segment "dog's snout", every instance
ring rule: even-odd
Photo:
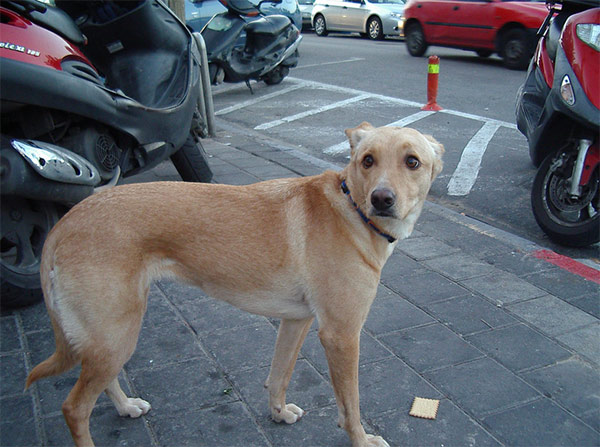
[[[373,191],[371,195],[371,203],[375,209],[379,211],[383,211],[387,210],[393,206],[396,201],[396,197],[394,193],[390,189],[386,188],[381,188]]]

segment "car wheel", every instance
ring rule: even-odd
[[[409,54],[415,57],[420,57],[424,55],[428,47],[421,25],[417,23],[411,23],[407,28],[405,32],[405,36],[406,46]]]
[[[319,36],[327,36],[328,33],[325,20],[323,16],[319,14],[315,17],[314,22],[314,27],[315,33]]]
[[[368,36],[371,40],[382,40],[384,36],[383,37],[383,32],[382,25],[380,19],[376,17],[373,17],[368,20],[367,26]]]
[[[508,32],[507,32],[502,41],[501,55],[502,55],[504,65],[509,69],[520,70],[526,69],[532,55],[528,43],[527,35],[525,31],[520,29],[514,29]]]

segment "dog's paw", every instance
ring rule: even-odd
[[[126,403],[121,406],[118,410],[119,415],[123,417],[128,416],[132,418],[137,418],[147,413],[151,409],[151,405],[147,401],[137,398],[128,398]]]
[[[367,446],[370,447],[390,447],[388,443],[380,436],[371,435],[367,434]]]
[[[293,404],[286,404],[284,409],[278,406],[271,409],[272,417],[275,422],[284,422],[288,424],[292,424],[296,422],[304,415],[304,411],[299,407]]]

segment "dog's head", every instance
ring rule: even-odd
[[[349,188],[354,199],[368,217],[379,223],[399,238],[407,237],[412,231],[414,224],[420,213],[432,182],[441,171],[443,165],[441,157],[444,152],[443,146],[432,137],[409,128],[389,127],[375,128],[366,121],[356,127],[345,131],[351,145],[351,161],[345,171]]]

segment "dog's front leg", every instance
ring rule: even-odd
[[[285,404],[286,392],[297,358],[300,349],[314,318],[310,318],[301,320],[289,320],[285,319],[281,320],[277,337],[274,356],[272,362],[269,376],[264,386],[269,390],[269,405],[272,417],[277,422],[283,421],[289,424],[295,423],[304,413],[302,409],[293,404]]]
[[[319,336],[325,351],[329,366],[332,383],[336,397],[339,415],[338,425],[346,430],[352,442],[353,447],[390,447],[382,437],[366,434],[360,419],[358,375],[360,327],[352,329],[352,324],[344,324],[331,325],[325,324],[319,331]]]

